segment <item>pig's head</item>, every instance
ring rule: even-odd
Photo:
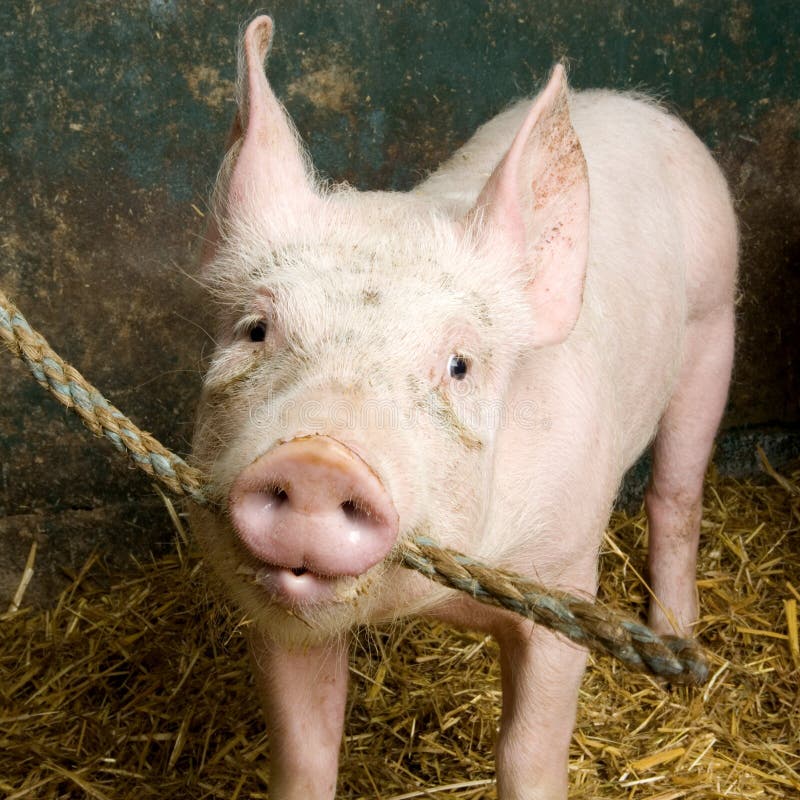
[[[561,342],[572,329],[580,308],[587,247],[588,192],[584,159],[569,120],[563,69],[557,68],[503,160],[496,167],[471,211],[456,217],[413,194],[371,193],[318,186],[291,125],[268,85],[263,66],[273,29],[269,17],[259,17],[248,26],[241,49],[238,112],[231,148],[220,172],[202,274],[218,311],[217,346],[205,380],[194,441],[195,460],[208,476],[216,510],[194,510],[193,524],[212,564],[247,612],[279,635],[297,639],[318,630],[328,634],[420,604],[418,584],[393,562],[397,549],[420,530],[455,548],[467,548],[480,534],[490,498],[495,442],[502,425],[514,425],[514,410],[506,403],[514,368],[530,349]]]

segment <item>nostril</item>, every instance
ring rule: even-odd
[[[350,499],[341,503],[340,507],[346,518],[350,521],[361,521],[371,519],[372,515],[367,507],[359,504],[354,500]]]
[[[288,495],[284,488],[279,486],[274,486],[269,489],[267,493],[271,494],[274,499],[277,503],[282,503],[288,499]]]

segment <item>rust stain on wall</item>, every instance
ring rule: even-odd
[[[354,78],[354,72],[351,66],[333,61],[326,66],[318,68],[304,74],[299,78],[291,82],[287,88],[287,94],[290,98],[300,94],[316,107],[340,113],[350,111],[358,96],[359,88]]]
[[[188,70],[185,74],[186,82],[193,97],[211,108],[218,109],[228,105],[233,106],[235,91],[234,82],[221,77],[219,69],[205,65],[197,65]]]

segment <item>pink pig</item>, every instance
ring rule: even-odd
[[[497,783],[503,800],[566,798],[568,753],[586,652],[521,618],[433,584],[395,564],[394,553],[419,531],[488,563],[528,574],[547,585],[590,595],[596,591],[598,549],[622,476],[655,436],[653,476],[646,497],[650,529],[651,625],[661,632],[690,633],[697,614],[695,571],[704,473],[726,398],[733,353],[737,228],[726,183],[709,153],[686,126],[646,98],[605,91],[569,92],[563,67],[556,66],[543,92],[494,118],[436,172],[410,193],[358,192],[346,186],[321,186],[265,76],[263,64],[272,36],[272,20],[262,15],[246,28],[240,59],[239,111],[216,191],[202,275],[218,308],[218,344],[205,381],[195,436],[195,460],[206,472],[222,512],[194,510],[192,523],[212,565],[250,618],[250,646],[271,736],[270,797],[308,800],[334,797],[347,687],[349,629],[416,614],[491,633],[501,644],[503,707],[497,754]]]

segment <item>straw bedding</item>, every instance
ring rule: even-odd
[[[115,800],[154,798],[268,798],[267,735],[256,703],[237,617],[207,595],[202,564],[180,533],[176,555],[122,574],[109,574],[97,558],[84,567],[54,609],[39,613],[25,609],[0,616],[0,796],[16,798],[93,798]],[[720,798],[800,798],[800,654],[796,608],[800,599],[800,471],[784,477],[774,474],[767,485],[709,478],[698,581],[702,610],[699,634],[712,656],[712,680],[703,689],[664,689],[647,677],[629,674],[608,658],[592,658],[585,677],[570,763],[571,797],[664,800]],[[410,621],[389,632],[361,631],[354,645],[350,705],[342,756],[340,796],[344,798],[494,798],[492,751],[500,705],[497,647],[491,639]],[[603,553],[601,597],[642,612],[647,593],[639,579],[645,560],[646,528],[643,516],[614,514]]]

